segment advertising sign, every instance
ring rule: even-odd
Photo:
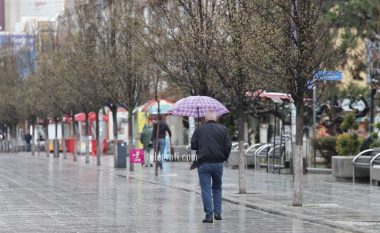
[[[2,34],[0,37],[0,48],[12,48],[12,50],[16,55],[18,59],[18,63],[19,71],[22,77],[26,77],[32,72],[35,67],[36,52],[35,49],[35,38],[33,35],[21,34]]]
[[[144,150],[142,149],[131,149],[129,155],[130,153],[130,163],[139,163],[143,164],[144,162]]]

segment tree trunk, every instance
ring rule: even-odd
[[[44,125],[45,137],[46,135],[45,142],[45,148],[46,156],[48,157],[50,156],[49,145],[48,129],[48,124],[45,123]]]
[[[85,117],[85,141],[86,145],[85,158],[85,162],[88,163],[90,162],[89,151],[89,142],[90,144],[89,135],[89,122],[88,115],[90,115],[86,112],[85,111],[86,116]]]
[[[37,156],[40,156],[40,141],[38,137],[37,142]]]
[[[246,178],[245,174],[246,170],[246,159],[244,147],[244,140],[245,130],[244,123],[245,117],[244,112],[240,111],[239,110],[238,117],[238,134],[239,154],[239,194],[243,194],[247,193],[246,188]]]
[[[159,125],[159,121],[157,118],[156,129],[156,135],[154,135],[155,139],[154,152],[154,159],[155,163],[154,164],[155,172],[155,176],[158,176],[158,167],[159,163],[158,159],[159,157],[158,153],[159,153],[158,147],[159,143],[159,129],[160,129]],[[157,114],[157,116],[160,116],[160,102],[158,98],[157,90],[157,86],[156,88],[156,99],[158,107]]]
[[[11,151],[11,129],[9,125],[7,128],[7,141],[6,150],[9,154]]]
[[[304,108],[303,107],[303,103],[298,103],[296,106],[296,154],[294,160],[293,158],[294,185],[293,206],[302,206],[302,189],[303,169],[303,162],[302,164],[303,156],[303,112]]]
[[[134,149],[133,134],[133,110],[130,106],[128,109],[128,142],[129,140],[127,151],[128,149],[127,154],[129,154],[128,150],[129,152],[132,149]],[[134,164],[132,163],[130,163],[130,171],[134,171]],[[130,159],[130,154],[129,157]]]
[[[17,125],[14,125],[11,129],[11,137],[12,153],[16,153],[17,151]]]
[[[32,142],[31,147],[32,153],[31,153],[33,157],[35,154],[35,122],[33,119],[32,124],[32,137],[31,144]]]
[[[66,143],[65,142],[64,126],[63,120],[62,122],[61,128],[62,134],[62,147],[63,155],[63,159],[67,159]]]
[[[114,167],[117,168],[118,166],[118,134],[117,111],[117,106],[113,106],[111,109],[113,122],[113,135],[114,141],[113,145],[114,149]]]
[[[54,156],[58,158],[59,156],[59,148],[58,133],[58,119],[56,116],[55,121],[55,134],[54,149]]]
[[[155,139],[154,148],[154,164],[155,176],[158,176],[158,172],[159,160],[158,162],[159,155],[159,151],[158,147],[159,143],[158,140],[159,142],[159,129],[160,129],[159,125],[159,121],[157,119],[156,128],[156,135],[154,135]]]
[[[195,119],[196,118],[192,117],[187,118],[189,119],[189,124],[188,137],[188,141],[189,143],[187,144],[191,144],[191,138],[195,130]]]
[[[73,148],[73,161],[77,161],[78,150],[77,149],[77,137],[75,123],[75,116],[76,115],[72,114],[72,121],[71,125],[72,129]]]
[[[97,165],[100,166],[101,164],[101,154],[100,141],[100,137],[99,120],[99,113],[100,112],[96,111],[96,151],[97,161]]]

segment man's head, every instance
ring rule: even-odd
[[[216,121],[217,119],[217,114],[215,110],[211,109],[207,110],[207,111],[205,115],[205,118],[206,122],[209,121]]]

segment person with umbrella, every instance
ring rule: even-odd
[[[206,123],[197,128],[194,132],[191,139],[191,149],[197,151],[197,159],[192,166],[192,169],[198,167],[198,173],[201,189],[201,193],[204,209],[206,215],[202,223],[213,223],[213,217],[217,220],[222,220],[221,214],[222,212],[222,186],[223,164],[228,158],[231,150],[232,145],[228,130],[226,127],[216,122],[217,118],[217,111],[210,109],[206,112],[205,117]]]
[[[171,138],[171,131],[169,127],[165,121],[163,119],[161,115],[158,115],[157,118],[158,121],[153,124],[152,141],[153,141],[155,157],[153,158],[157,158],[158,151],[160,155],[158,159],[158,166],[162,169],[163,169],[162,160],[166,144],[166,132],[168,133],[170,138]]]

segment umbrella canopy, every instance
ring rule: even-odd
[[[204,117],[208,109],[212,109],[216,112],[218,117],[219,117],[230,112],[226,107],[217,100],[207,96],[189,96],[178,101],[169,109],[168,114],[180,116],[191,116],[197,118]]]
[[[275,103],[294,103],[294,101],[290,94],[274,92],[258,91],[254,92],[247,92],[246,95],[252,98],[258,98],[261,100],[270,100]],[[307,98],[305,96],[304,100],[305,104],[310,104],[312,100],[313,99]]]
[[[75,116],[75,120],[80,122],[84,122],[85,120],[85,113],[81,112],[83,113],[76,114]],[[96,120],[96,116],[95,112],[90,112],[88,115],[89,122],[90,121],[94,121]],[[99,119],[104,121],[108,121],[109,119],[107,115],[104,115],[99,113]]]
[[[144,106],[142,110],[142,111],[147,112],[149,112],[149,114],[158,114],[158,104],[156,100],[152,100],[145,104]],[[160,114],[167,114],[169,109],[173,106],[173,102],[172,102],[168,100],[162,99],[163,100],[159,100],[160,104]]]
[[[290,103],[288,102],[293,102],[293,101],[292,97],[288,94],[284,93],[270,92],[263,92],[258,96],[262,99],[269,99],[276,103],[280,103],[285,102]]]

